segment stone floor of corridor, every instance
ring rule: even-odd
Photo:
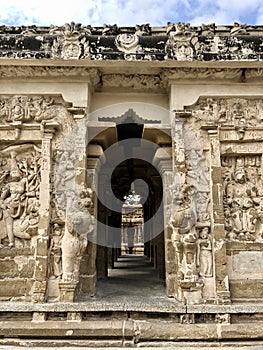
[[[86,298],[84,296],[77,301],[82,302],[89,301],[89,303],[96,302],[97,307],[105,310],[108,306],[112,311],[117,310],[127,311],[131,310],[138,311],[154,312],[157,311],[166,312],[178,310],[181,304],[173,298],[168,298],[165,293],[165,285],[164,281],[159,279],[155,269],[147,257],[136,255],[126,255],[118,258],[118,261],[114,263],[114,268],[109,270],[109,275],[107,279],[98,280],[97,285],[97,291],[95,296]]]
[[[172,303],[175,301],[166,297],[164,281],[160,280],[157,276],[156,271],[146,256],[130,255],[126,255],[118,258],[118,261],[114,263],[114,268],[109,270],[109,275],[107,279],[99,280],[97,284],[97,292],[95,298],[98,300],[106,300],[114,302],[130,303],[132,302],[139,303],[137,302],[143,303],[156,302],[154,303],[165,302]]]

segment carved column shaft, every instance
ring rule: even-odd
[[[42,157],[41,172],[40,195],[40,207],[39,211],[40,217],[38,229],[38,233],[37,244],[35,253],[34,282],[32,299],[36,302],[41,302],[45,301],[45,296],[47,285],[47,279],[48,267],[47,263],[48,249],[49,234],[50,218],[50,183],[51,161],[51,141],[53,136],[54,128],[57,125],[52,125],[49,129],[45,128],[42,143]]]
[[[159,149],[156,154],[154,159],[153,164],[158,169],[160,174],[162,178],[163,186],[163,200],[164,222],[164,242],[165,256],[166,290],[166,294],[171,297],[175,296],[176,290],[176,276],[175,255],[175,251],[171,240],[172,236],[172,231],[168,225],[170,218],[171,214],[172,202],[171,189],[173,181],[173,177],[172,164],[171,157],[168,155],[172,153],[170,148],[165,149]]]
[[[215,281],[215,292],[219,303],[229,302],[230,295],[228,277],[226,267],[226,259],[227,261],[226,250],[225,234],[224,219],[223,196],[223,191],[221,169],[220,146],[219,135],[218,130],[209,130],[211,162],[211,179],[212,201],[213,220],[212,231],[214,246],[214,259]]]

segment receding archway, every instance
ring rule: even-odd
[[[108,208],[98,199],[98,220],[109,227],[115,227],[115,236],[113,241],[106,227],[103,233],[107,244],[103,245],[98,245],[97,254],[97,270],[98,284],[97,293],[101,293],[100,284],[105,291],[109,285],[109,281],[113,282],[121,290],[120,284],[127,287],[127,279],[131,281],[133,289],[141,290],[142,284],[149,280],[149,288],[159,283],[159,290],[162,290],[164,295],[165,268],[164,235],[164,223],[162,203],[163,191],[162,178],[158,171],[153,165],[153,161],[157,148],[164,145],[165,147],[170,146],[171,141],[170,136],[165,133],[160,137],[161,132],[161,127],[154,125],[145,125],[141,119],[132,111],[127,111],[126,120],[123,116],[120,124],[116,123],[113,128],[112,121],[109,130],[105,130],[93,141],[102,145],[104,149],[113,143],[132,139],[137,141],[129,147],[122,150],[126,154],[125,159],[119,162],[112,172],[110,182],[111,189],[115,197],[123,204],[124,198],[129,192],[134,185],[133,190],[141,197],[143,205],[143,229],[144,233],[143,254],[122,254],[121,250],[122,230],[122,208],[117,206],[118,210],[113,210]],[[98,174],[98,184],[110,183],[105,180],[108,175],[108,167],[111,160],[106,157],[101,165]],[[151,219],[159,209],[162,214],[158,221],[159,227],[159,231],[157,235]],[[132,156],[137,153],[132,151],[136,147],[147,153],[147,160],[142,159]],[[155,139],[163,141],[156,144],[156,148],[149,147],[149,150],[141,141],[145,139],[155,143]],[[99,197],[107,196],[107,188],[102,186],[98,189]],[[147,184],[147,191],[145,191],[145,186],[140,186],[138,180],[142,180],[144,184]],[[110,122],[104,118],[103,122]]]

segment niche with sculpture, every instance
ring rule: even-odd
[[[41,156],[41,149],[37,146],[33,144],[21,144],[23,145],[8,146],[0,151],[1,173],[0,184],[1,188],[0,203],[0,223],[2,228],[0,237],[1,241],[0,247],[2,248],[7,246],[11,248],[14,247],[18,248],[25,247],[30,247],[32,240],[37,234],[39,219],[39,203]]]
[[[262,177],[261,172],[261,155],[250,155],[248,156],[228,156],[222,157],[222,163],[224,187],[224,203],[225,225],[228,240],[247,241],[262,241],[263,229],[262,219],[263,217]]]

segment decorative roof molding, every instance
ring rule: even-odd
[[[100,80],[100,74],[99,70],[95,68],[77,67],[72,67],[50,66],[20,66],[2,65],[0,68],[0,78],[23,77],[65,77],[82,76],[89,77],[91,82],[94,86],[98,84]]]
[[[213,23],[199,26],[192,26],[188,23],[179,22],[175,23],[169,22],[166,27],[152,27],[148,24],[137,25],[133,27],[117,27],[117,25],[106,25],[99,27],[85,26],[72,22],[61,27],[55,26],[46,27],[28,26],[14,27],[0,26],[0,58],[30,59],[93,60],[132,60],[147,61],[152,60],[163,61],[167,60],[190,61],[258,61],[263,59],[263,26],[250,26],[236,22],[231,26],[217,26]]]
[[[242,72],[243,74],[243,70],[239,68],[206,68],[208,67],[202,68],[193,68],[184,67],[180,68],[163,69],[161,75],[162,81],[168,80],[179,79],[208,79],[206,78],[213,79],[243,79]]]
[[[129,75],[121,74],[102,74],[102,87],[119,88],[131,88],[137,90],[155,90],[164,88],[163,82],[160,76],[158,75],[135,74],[127,74]]]

